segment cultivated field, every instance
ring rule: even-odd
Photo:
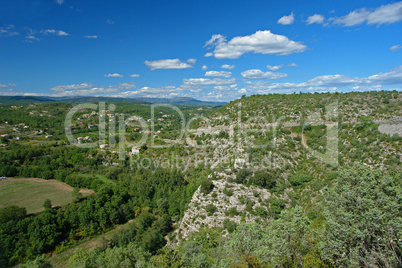
[[[0,208],[11,205],[15,205],[26,208],[28,213],[38,212],[43,210],[43,204],[46,199],[50,199],[53,206],[59,206],[67,203],[72,202],[72,196],[73,188],[64,183],[52,180],[46,180],[34,178],[7,178],[7,179],[0,181]],[[93,191],[81,189],[80,191],[84,196],[93,193]]]

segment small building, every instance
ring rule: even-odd
[[[102,149],[107,148],[110,146],[107,144],[101,144],[100,147]]]
[[[140,148],[136,146],[133,146],[131,152],[133,154],[139,154],[140,152]]]
[[[83,138],[85,139],[83,140],[88,141],[92,141],[92,138],[89,136],[87,136]]]
[[[9,134],[3,134],[1,135],[0,136],[4,138],[9,138]]]
[[[92,125],[88,125],[89,130],[90,129],[93,129],[95,127]]]
[[[53,137],[53,135],[46,135],[45,138],[48,139],[52,139]]]

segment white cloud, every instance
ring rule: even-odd
[[[9,87],[15,87],[16,85],[17,84],[9,83],[7,84],[0,84],[0,88]]]
[[[14,30],[14,25],[2,25],[4,26],[0,26],[0,36],[12,36],[19,35],[19,33]]]
[[[116,77],[120,78],[124,76],[123,75],[116,73],[110,73],[106,75],[103,76],[108,77]]]
[[[99,37],[96,35],[87,35],[85,36],[84,37],[84,38],[91,39],[96,39]]]
[[[210,57],[214,55],[212,52],[209,52],[205,54],[204,57]]]
[[[84,82],[86,83],[76,84],[66,85],[62,85],[56,86],[50,89],[51,91],[60,92],[68,90],[85,89],[91,88],[95,86],[91,83],[88,83]]]
[[[58,97],[78,96],[97,96],[114,93],[119,92],[119,89],[112,87],[105,88],[101,88],[93,87],[95,88],[78,90],[61,91],[51,95],[51,96]]]
[[[274,66],[269,65],[265,66],[268,67],[266,68],[272,71],[276,71],[283,67],[283,64],[278,65]]]
[[[131,89],[136,88],[136,85],[135,87],[134,82],[130,81],[129,82],[123,83],[119,83],[119,88],[126,89]]]
[[[187,62],[193,65],[195,64],[197,60],[195,59],[188,59]]]
[[[373,75],[366,78],[360,78],[337,74],[333,75],[324,75],[315,77],[305,82],[299,83],[270,83],[267,81],[245,81],[245,89],[248,93],[253,94],[282,93],[290,93],[302,91],[313,92],[323,92],[334,91],[341,88],[363,91],[361,90],[381,90],[383,86],[390,85],[402,85],[402,64],[394,69],[387,72]]]
[[[251,69],[241,73],[242,77],[246,79],[277,79],[285,77],[289,76],[288,75],[284,73],[274,72],[262,72],[261,70],[257,69]]]
[[[138,74],[131,74],[130,77],[137,78],[141,76]]]
[[[145,63],[151,70],[162,69],[181,69],[192,68],[193,66],[188,63],[180,61],[179,59],[164,59],[160,60],[150,61],[145,61]],[[188,59],[191,60],[193,59]]]
[[[390,51],[394,52],[399,51],[402,47],[401,45],[395,45],[390,47]]]
[[[205,65],[203,65],[202,67],[202,71],[203,69],[204,71],[208,69],[209,68]]]
[[[235,65],[231,65],[225,64],[220,67],[223,69],[234,69],[235,67]]]
[[[373,84],[392,85],[398,84],[402,84],[402,65],[401,65],[390,71],[389,72],[376,74],[369,77],[368,78],[369,82]]]
[[[205,46],[214,47],[213,55],[218,59],[222,59],[226,58],[230,59],[234,59],[238,58],[244,54],[250,52],[261,54],[265,54],[288,55],[293,53],[297,53],[305,51],[307,47],[301,43],[290,40],[285,36],[274,34],[269,31],[258,31],[250,36],[241,36],[235,37],[228,42],[224,36],[220,35],[213,35],[211,39],[206,42]]]
[[[235,84],[236,80],[235,78],[226,79],[216,78],[212,79],[202,78],[191,78],[189,79],[183,79],[183,84],[189,86],[209,86],[228,85]]]
[[[334,22],[334,24],[340,24],[344,26],[352,26],[364,23],[365,21],[367,25],[374,24],[380,25],[383,24],[389,24],[397,22],[402,21],[402,1],[394,3],[391,4],[383,5],[375,9],[370,10],[366,8],[362,8],[355,10],[344,16],[339,18],[331,18]]]
[[[289,25],[293,24],[294,20],[295,20],[294,17],[293,11],[290,15],[281,17],[277,22],[279,24],[285,25]]]
[[[177,97],[178,95],[182,90],[183,89],[172,86],[168,86],[164,87],[158,88],[145,87],[135,90],[121,92],[117,94],[111,95],[110,97],[131,98],[145,97],[152,98],[168,98]]]
[[[286,66],[290,67],[297,67],[299,66],[295,63],[291,63]]]
[[[318,14],[314,14],[314,15],[308,17],[307,22],[308,25],[316,23],[319,24],[323,24],[325,19],[323,15]]]
[[[112,20],[111,19],[107,19],[106,23],[109,24],[113,25],[114,24],[116,23]]]
[[[27,35],[25,38],[28,40],[26,41],[37,40],[35,41],[40,41],[40,39],[32,35]]]
[[[232,74],[231,72],[223,71],[207,71],[205,74],[205,76],[210,77],[217,77],[230,78]]]
[[[52,34],[60,36],[68,36],[69,34],[65,32],[60,30],[48,29],[46,30],[41,30],[40,32],[45,35]]]
[[[64,2],[64,0],[55,0],[55,1],[57,4],[62,5]]]

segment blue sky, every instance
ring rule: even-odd
[[[191,97],[202,100],[217,101],[229,101],[244,95],[276,93],[353,91],[402,89],[402,1],[288,1],[284,2],[264,1],[117,1],[65,0],[3,0],[0,9],[0,95],[88,96],[145,97]]]

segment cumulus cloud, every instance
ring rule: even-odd
[[[314,15],[308,17],[307,22],[308,25],[316,23],[317,24],[323,24],[325,19],[323,15],[318,14],[314,14]]]
[[[295,20],[294,17],[293,11],[290,15],[281,17],[277,22],[279,24],[285,25],[289,25],[293,24],[294,20]]]
[[[63,31],[59,30],[49,29],[45,29],[47,30],[41,30],[41,33],[45,35],[52,34],[60,36],[68,36],[69,34]]]
[[[246,79],[277,79],[285,77],[289,76],[288,75],[284,73],[274,72],[264,72],[258,69],[251,69],[241,73],[242,77]]]
[[[208,69],[209,68],[205,65],[203,65],[202,67],[202,71],[203,69],[204,71]]]
[[[94,87],[95,86],[91,83],[85,83],[87,82],[79,84],[63,85],[59,85],[52,88],[49,90],[56,92],[60,92],[69,90],[86,89]]]
[[[389,24],[398,22],[402,20],[402,1],[394,3],[391,4],[383,5],[375,9],[361,8],[353,11],[346,15],[342,17],[336,18],[331,18],[334,22],[334,24],[339,24],[345,26],[351,26],[358,25],[364,23],[369,24],[367,25],[374,24],[380,25],[383,24]]]
[[[390,51],[394,52],[399,51],[402,47],[401,45],[395,45],[390,47]]]
[[[138,74],[131,74],[130,77],[137,78],[141,76]]]
[[[187,62],[193,65],[195,64],[197,60],[195,59],[188,59]]]
[[[348,88],[354,90],[381,90],[383,86],[390,85],[402,85],[402,65],[401,65],[387,72],[361,78],[338,74],[330,75],[317,76],[305,82],[299,83],[270,83],[267,81],[245,81],[246,86],[244,88],[248,93],[253,94],[284,93],[289,93],[302,91],[311,92],[329,92],[334,91],[340,88]]]
[[[164,59],[160,60],[150,61],[145,61],[145,63],[151,70],[164,69],[183,69],[190,68],[194,67],[190,64],[182,61],[178,59]],[[190,59],[187,61],[191,61],[195,63],[194,60],[195,59]]]
[[[286,66],[290,67],[297,67],[299,66],[295,63],[291,63]]]
[[[205,76],[210,77],[217,77],[230,78],[232,74],[231,72],[225,71],[207,71],[205,74]]]
[[[85,36],[84,37],[84,38],[91,39],[96,39],[99,37],[96,35],[87,35]]]
[[[236,80],[235,78],[226,79],[216,78],[212,79],[204,78],[191,78],[189,79],[183,79],[183,84],[189,86],[211,86],[228,85],[235,84]]]
[[[283,64],[278,65],[274,66],[269,65],[265,66],[268,67],[266,68],[272,71],[276,71],[283,67]]]
[[[122,78],[123,76],[123,75],[116,73],[110,73],[106,75],[103,76],[108,77]]]
[[[235,67],[235,65],[231,65],[225,64],[220,67],[223,69],[234,69]]]
[[[274,34],[267,30],[268,31],[258,31],[252,35],[235,37],[228,42],[225,37],[219,34],[213,35],[209,41],[207,41],[204,47],[215,48],[211,55],[218,59],[234,59],[238,58],[244,54],[251,52],[261,54],[265,54],[288,55],[293,53],[297,53],[305,51],[307,47],[301,43],[290,40],[285,36]]]

